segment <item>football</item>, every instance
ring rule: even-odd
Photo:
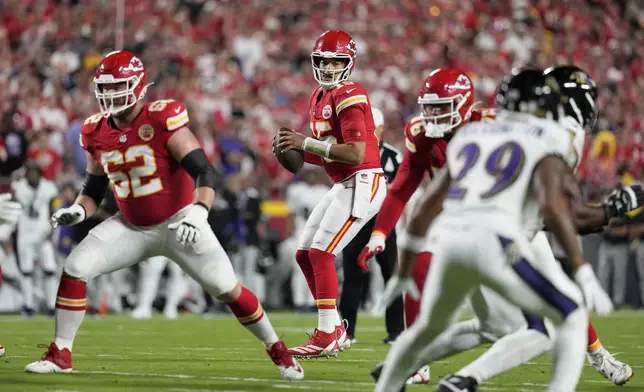
[[[290,172],[296,174],[300,172],[303,166],[304,162],[304,152],[300,150],[290,150],[284,153],[277,150],[277,143],[278,138],[276,137],[274,140],[275,155],[278,160],[282,166]]]

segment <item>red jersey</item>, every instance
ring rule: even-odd
[[[49,147],[33,149],[29,150],[27,155],[28,159],[32,159],[36,161],[38,165],[42,168],[42,176],[49,180],[54,180],[59,169],[62,165],[62,160],[59,154],[53,149]]]
[[[405,126],[405,140],[406,150],[401,164],[377,216],[376,223],[373,231],[381,233],[387,237],[391,232],[400,218],[405,206],[424,178],[426,173],[431,177],[434,171],[443,167],[446,161],[447,140],[443,138],[430,138],[425,136],[425,130],[420,117],[415,117]],[[470,121],[489,121],[495,117],[494,109],[472,110]]]
[[[360,84],[353,82],[344,82],[327,91],[320,87],[315,90],[310,99],[310,127],[313,138],[333,144],[340,144],[352,142],[366,142],[366,149],[363,162],[359,165],[353,165],[334,161],[309,154],[305,154],[306,161],[318,165],[323,165],[330,178],[336,183],[345,180],[360,170],[380,168],[379,151],[379,142],[374,132],[375,128],[370,103],[366,92]]]
[[[175,130],[188,126],[189,120],[187,111],[183,104],[172,100],[159,100],[145,105],[132,124],[123,130],[116,129],[100,114],[96,114],[86,119],[82,126],[80,142],[82,147],[92,155],[103,167],[114,188],[114,193],[118,206],[126,221],[137,226],[147,226],[162,223],[193,201],[194,184],[192,178],[172,156],[165,145]]]

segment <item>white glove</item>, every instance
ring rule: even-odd
[[[84,208],[79,204],[74,204],[70,206],[71,207],[58,209],[51,217],[51,224],[55,229],[60,225],[68,226],[70,225],[74,225],[83,221],[86,217],[86,212]]]
[[[393,275],[388,281],[381,299],[375,307],[374,311],[383,315],[389,305],[400,296],[406,293],[410,295],[412,299],[417,300],[420,298],[420,293],[413,278],[411,277],[404,277],[397,275]]]
[[[613,305],[611,299],[601,286],[593,271],[591,266],[588,264],[584,264],[575,272],[574,277],[575,281],[580,288],[582,292],[586,306],[589,311],[595,311],[598,315],[603,316],[613,311]]]
[[[185,217],[178,221],[168,225],[169,230],[177,230],[176,235],[177,240],[184,245],[197,242],[198,239],[202,231],[208,229],[209,227],[207,220],[209,213],[208,209],[204,205],[195,203],[190,208]]]
[[[8,223],[12,224],[16,223],[22,213],[22,207],[20,203],[15,201],[11,201],[12,194],[8,193],[3,193],[5,194],[0,194],[0,223]]]
[[[382,234],[378,232],[372,234],[368,242],[359,255],[357,261],[359,267],[365,271],[368,271],[368,267],[367,264],[369,260],[377,254],[383,252],[385,248],[386,237]]]

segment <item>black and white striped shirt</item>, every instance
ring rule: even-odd
[[[400,165],[402,161],[403,157],[402,153],[397,149],[391,145],[383,141],[380,146],[380,162],[386,178],[387,179],[387,183],[391,184],[393,181]]]

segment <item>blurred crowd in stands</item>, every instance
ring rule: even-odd
[[[588,71],[598,83],[601,118],[595,133],[587,137],[586,151],[579,176],[589,200],[599,201],[604,193],[621,181],[638,181],[644,174],[644,116],[644,5],[640,0],[298,0],[0,0],[0,188],[5,188],[27,158],[34,159],[43,167],[43,175],[70,189],[77,188],[86,170],[84,154],[78,143],[81,121],[98,111],[91,77],[101,57],[119,44],[138,55],[147,67],[148,81],[155,82],[148,91],[148,100],[171,98],[185,102],[190,112],[191,126],[221,175],[220,213],[229,215],[212,221],[227,248],[236,251],[240,245],[262,246],[263,239],[290,235],[286,224],[276,236],[264,216],[284,217],[287,209],[269,200],[283,200],[293,176],[280,167],[271,152],[271,139],[280,125],[308,133],[308,97],[316,85],[311,72],[310,51],[315,38],[326,29],[341,28],[350,33],[357,42],[358,58],[352,77],[364,85],[374,106],[385,112],[385,140],[402,148],[404,124],[418,112],[416,101],[419,84],[433,68],[445,66],[460,68],[472,77],[481,107],[492,105],[498,81],[514,66],[545,66],[572,63]],[[123,6],[123,31],[117,29],[119,4]]]

